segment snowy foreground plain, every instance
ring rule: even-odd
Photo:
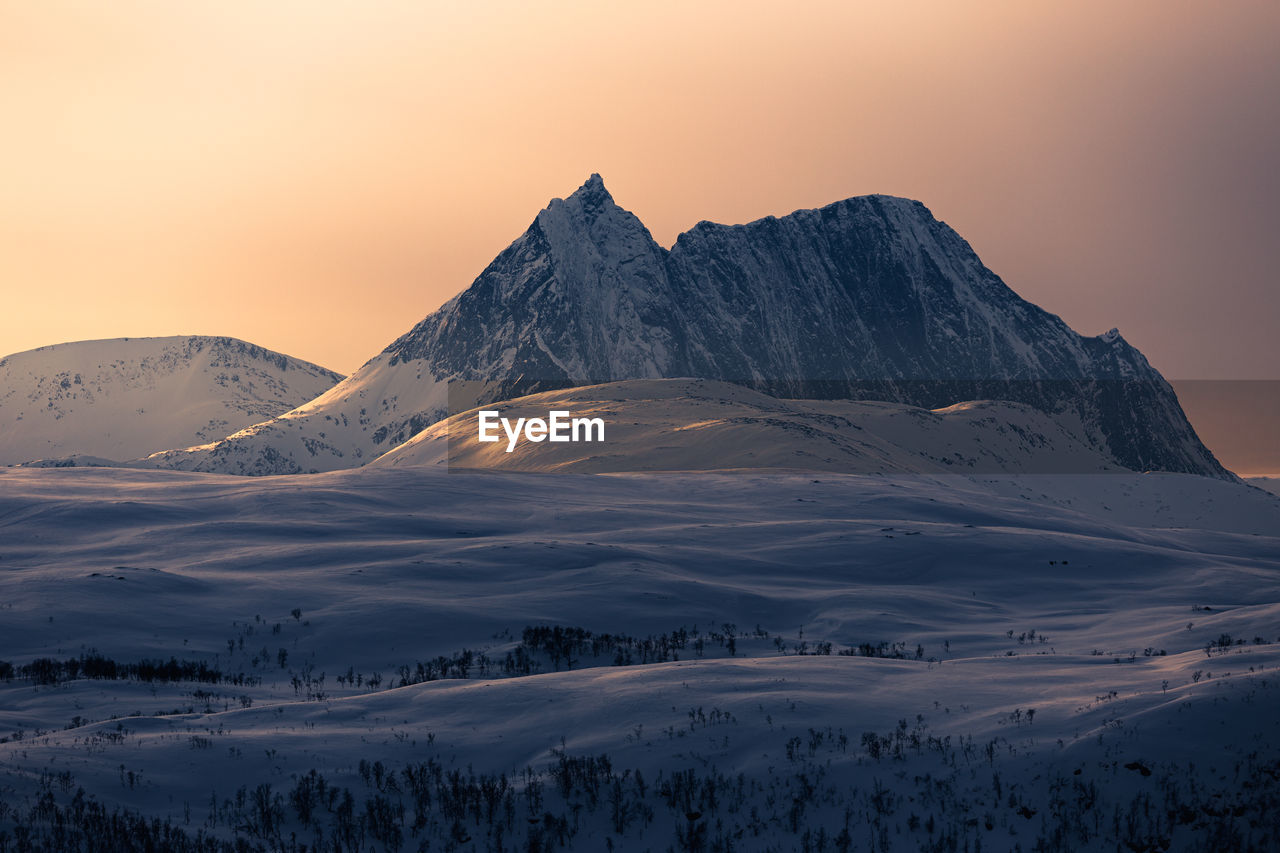
[[[1280,842],[1280,497],[1249,486],[1181,475],[879,476],[748,472],[588,475],[375,469],[262,479],[123,469],[0,470],[0,658],[12,666],[0,680],[0,849],[227,849],[314,850],[1277,850]]]

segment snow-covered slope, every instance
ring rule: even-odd
[[[508,453],[506,437],[495,443],[478,441],[478,409],[456,415],[433,425],[372,463],[378,466],[435,465],[529,471],[596,472],[782,468],[853,473],[1032,473],[1090,473],[1125,470],[1063,429],[1057,421],[1023,404],[987,401],[969,402],[934,411],[894,403],[809,400],[780,400],[745,387],[713,380],[663,379],[625,381],[544,392],[493,405],[513,423],[519,418],[546,418],[551,410],[565,410],[580,418],[599,418],[604,426],[604,442],[532,443],[522,440]]]
[[[1021,299],[981,262],[965,241],[917,201],[872,195],[735,227],[700,223],[664,251],[635,216],[616,205],[596,174],[575,193],[552,203],[468,287],[319,400],[206,447],[158,455],[152,462],[177,469],[252,474],[322,471],[365,464],[443,417],[473,405],[568,386],[634,379],[689,376],[739,382],[783,397],[883,399],[934,409],[967,400],[1008,398],[1051,413],[1088,443],[1125,467],[1229,476],[1196,438],[1167,382],[1115,330],[1095,338],[1079,336],[1054,316]]]
[[[1257,487],[1271,492],[1280,495],[1280,477],[1259,476],[1247,478],[1246,482]]]
[[[1273,850],[1280,783],[1280,498],[1241,484],[1181,474],[994,477],[762,473],[582,475],[366,468],[357,471],[248,480],[177,472],[97,469],[0,471],[0,661],[0,776],[0,834],[20,826],[40,832],[48,849],[202,849],[289,849],[291,838],[311,849],[596,850],[952,850]],[[130,810],[156,822],[103,820],[95,807]],[[98,833],[95,847],[70,843],[83,830]]]
[[[273,417],[321,394],[343,377],[328,370],[236,339],[222,337],[178,336],[85,341],[45,347],[0,358],[0,465],[67,457],[99,457],[86,461],[129,460],[165,448],[210,442],[245,426]]]

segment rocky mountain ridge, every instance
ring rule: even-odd
[[[1057,317],[1020,298],[986,267],[965,241],[919,202],[875,194],[733,227],[701,222],[663,250],[638,218],[615,203],[597,174],[565,200],[557,199],[463,291],[322,397],[283,415],[202,447],[156,454],[150,463],[188,470],[265,474],[329,470],[363,465],[449,414],[483,403],[564,387],[634,379],[692,377],[736,382],[779,397],[884,400],[932,409],[975,399],[1007,399],[1043,410],[1123,467],[1231,476],[1199,441],[1162,376],[1114,330],[1098,337],[1079,336]]]

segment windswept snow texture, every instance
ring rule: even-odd
[[[1063,476],[870,476],[761,473],[564,475],[367,468],[357,471],[256,479],[126,469],[0,470],[0,758],[0,834],[27,829],[49,849],[70,849],[73,829],[91,826],[99,850],[165,837],[154,849],[220,849],[293,849],[577,850],[1276,850],[1280,769],[1280,498],[1242,484],[1178,474]],[[126,810],[156,822],[109,822],[100,811]]]
[[[169,468],[242,474],[300,473],[361,466],[466,405],[450,409],[449,383],[471,383],[474,405],[570,386],[634,379],[693,377],[737,382],[780,397],[885,400],[933,409],[968,400],[1009,399],[1049,412],[1090,445],[1127,469],[1180,471],[1230,477],[1197,438],[1166,381],[1117,331],[1083,338],[1056,317],[1021,299],[984,265],[964,240],[917,201],[872,195],[738,226],[699,223],[665,251],[636,217],[616,204],[596,174],[568,198],[555,200],[467,288],[320,399],[205,448],[160,454],[152,462]]]
[[[233,338],[182,336],[85,341],[45,347],[0,358],[0,466],[49,459],[51,464],[109,464],[111,460],[129,460],[169,447],[204,444],[290,409],[325,392],[343,377],[328,370]]]
[[[479,442],[478,410],[456,415],[434,425],[372,463],[377,466],[436,465],[465,468],[592,473],[671,470],[788,469],[854,473],[1094,473],[1125,470],[1060,427],[1054,419],[1024,404],[989,401],[968,402],[934,411],[894,403],[810,400],[780,400],[739,385],[708,380],[669,379],[624,381],[541,393],[498,404],[496,410],[514,426],[520,418],[547,418],[550,411],[568,412],[573,418],[599,419],[600,433],[580,428],[577,441],[534,443],[521,438],[512,446],[500,427],[497,442]]]

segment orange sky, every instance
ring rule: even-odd
[[[916,197],[955,227],[1014,289],[1092,335],[1115,325],[1173,378],[1280,378],[1276,269],[1280,269],[1280,5],[1274,2],[868,3],[645,2],[624,11],[615,3],[228,2],[0,0],[0,354],[84,338],[192,333],[233,335],[348,373],[469,282],[547,204],[599,170],[619,203],[639,214],[664,246],[699,219],[739,222],[874,191]]]

